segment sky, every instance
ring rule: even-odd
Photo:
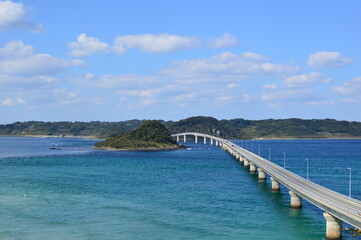
[[[361,121],[361,13],[361,0],[306,0],[300,1],[278,0],[206,0],[151,0],[101,0],[52,1],[36,0],[21,1],[11,0],[0,0],[0,123],[10,123],[19,121],[119,121],[134,119],[151,119],[178,120],[193,116],[210,116],[220,119],[242,118],[251,120],[296,118],[311,119],[333,118],[338,120]]]

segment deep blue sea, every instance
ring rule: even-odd
[[[96,140],[90,140],[71,138],[38,138],[0,137],[0,239],[11,240],[60,240],[173,239],[195,239],[230,240],[237,239],[298,240],[324,239],[325,223],[321,210],[304,201],[302,210],[290,209],[288,190],[282,186],[280,193],[271,192],[269,179],[265,182],[259,182],[256,174],[252,174],[226,152],[215,146],[187,142],[188,150],[157,152],[116,152],[91,149]],[[302,176],[306,176],[306,164],[308,159],[310,180],[346,195],[349,195],[349,172],[348,167],[352,167],[352,196],[361,200],[361,140],[265,140],[263,141],[233,141],[239,144],[255,152],[268,159],[271,152],[271,161],[283,166],[284,162],[284,151],[286,158],[286,168]],[[49,150],[52,146],[63,150]],[[344,239],[350,239],[345,233]]]

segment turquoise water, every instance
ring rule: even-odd
[[[66,138],[22,138],[0,137],[0,239],[38,240],[49,239],[90,239],[259,239],[323,239],[325,230],[325,224],[321,210],[306,202],[301,210],[290,209],[288,189],[282,188],[280,193],[271,193],[270,188],[270,181],[259,182],[256,174],[251,174],[227,153],[214,146],[186,142],[192,149],[163,152],[112,152],[96,150],[89,148],[97,141]],[[257,154],[259,144],[263,158],[267,158],[271,148],[271,160],[283,166],[283,152],[286,152],[286,168],[302,176],[306,175],[306,158],[309,159],[309,176],[311,180],[344,194],[348,195],[349,172],[346,167],[352,167],[353,196],[361,200],[361,140],[289,140],[287,141],[248,141],[247,146],[251,151],[251,142]],[[62,150],[49,150],[50,147],[62,148]]]

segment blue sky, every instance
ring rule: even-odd
[[[289,118],[293,117],[309,119],[334,118],[340,120],[361,121],[361,64],[360,1],[226,1],[186,1],[124,1],[83,1],[46,1],[40,0],[18,1],[0,1],[0,123],[34,120],[51,121],[118,121],[132,119],[153,119],[176,120],[198,115],[211,116],[221,119],[243,118],[248,119]]]

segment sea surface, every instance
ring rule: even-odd
[[[173,239],[192,239],[232,240],[237,239],[298,240],[325,239],[325,222],[321,210],[304,201],[302,210],[290,209],[288,190],[282,186],[280,193],[271,192],[270,180],[259,182],[256,174],[252,174],[226,152],[215,146],[199,144],[189,141],[185,143],[190,149],[184,150],[157,152],[121,152],[96,150],[91,148],[98,140],[70,138],[42,138],[0,137],[0,239],[11,240],[62,240]],[[352,167],[352,196],[361,200],[361,140],[281,140],[247,141],[233,140],[238,144],[264,157],[282,166],[286,163],[286,168],[302,176],[306,176],[308,158],[310,180],[346,195],[349,194],[349,172],[348,167]],[[344,232],[344,239],[349,239],[348,234]],[[54,148],[62,150],[48,150]]]

